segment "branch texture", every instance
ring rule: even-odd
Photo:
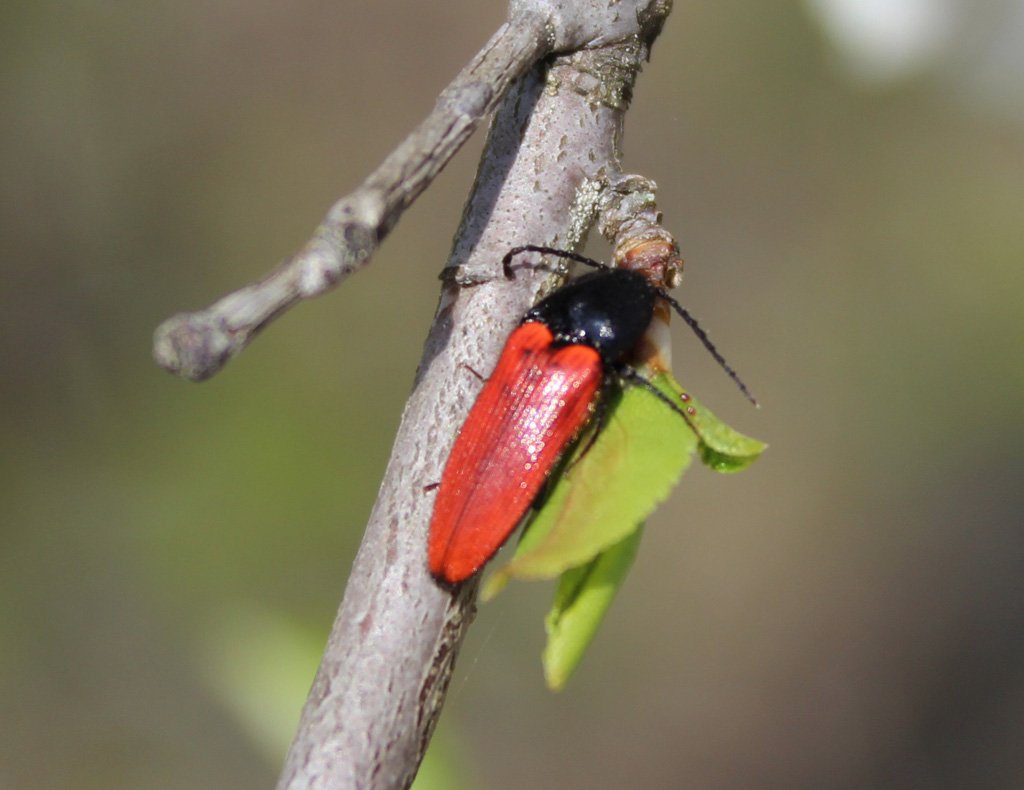
[[[639,26],[640,14],[633,14],[634,31],[618,43],[582,51],[535,68],[513,86],[495,115],[477,179],[445,271],[444,288],[384,480],[278,788],[405,788],[411,783],[435,724],[465,630],[474,615],[475,580],[453,590],[440,587],[426,571],[426,534],[435,495],[424,487],[439,479],[456,431],[464,419],[481,384],[467,369],[490,371],[508,332],[546,284],[547,275],[523,268],[511,284],[502,277],[500,260],[508,248],[526,242],[571,248],[580,243],[600,208],[605,185],[618,176],[620,127],[636,74],[660,25]],[[579,14],[592,13],[590,3],[578,3]]]

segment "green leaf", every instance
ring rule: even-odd
[[[550,578],[593,559],[597,554],[628,536],[668,495],[690,462],[691,453],[699,449],[701,460],[716,471],[737,471],[753,463],[766,445],[732,430],[681,388],[668,373],[659,373],[650,380],[658,389],[686,410],[691,427],[645,387],[633,386],[611,397],[606,425],[591,446],[589,433],[584,435],[570,455],[563,474],[553,474],[549,493],[539,504],[510,563],[491,577],[485,588],[485,598],[496,593],[510,577],[527,579]]]
[[[554,472],[525,530],[512,561],[489,577],[482,592],[485,600],[500,591],[511,578],[534,579],[560,577],[554,601],[546,620],[549,638],[543,658],[547,683],[554,691],[563,687],[583,656],[627,574],[636,553],[645,519],[669,493],[689,464],[693,453],[698,451],[703,462],[717,471],[734,472],[749,466],[767,446],[730,428],[679,386],[669,373],[660,369],[649,379],[654,386],[687,414],[686,422],[650,390],[637,385],[610,396],[606,423],[591,444],[592,431],[584,434],[561,467]]]
[[[764,443],[739,433],[718,418],[678,384],[669,373],[663,373],[654,378],[660,389],[670,395],[674,401],[686,410],[693,429],[700,435],[699,450],[702,462],[713,470],[726,473],[740,471],[751,465],[768,446]]]
[[[561,690],[577,667],[632,565],[642,533],[642,526],[586,564],[569,570],[560,577],[552,607],[545,619],[548,638],[542,658],[546,682],[550,690]]]

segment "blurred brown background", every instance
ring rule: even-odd
[[[680,332],[675,351],[677,377],[732,425],[772,444],[752,470],[727,478],[696,467],[652,521],[633,574],[579,673],[560,696],[544,691],[539,662],[549,585],[517,585],[480,610],[419,788],[1007,788],[1024,786],[1024,354],[1024,7],[1018,2],[892,2],[875,23],[845,2],[680,2],[639,82],[626,130],[626,168],[658,180],[667,225],[681,240],[689,272],[680,294],[765,404],[753,412],[692,338]],[[406,216],[368,270],[281,320],[220,376],[200,386],[175,380],[149,362],[151,329],[173,312],[201,307],[266,271],[302,243],[334,198],[353,187],[430,108],[437,93],[504,19],[503,3],[48,2],[7,1],[0,16],[0,447],[0,788],[269,788],[275,779],[372,503],[436,300],[437,278],[470,185],[481,133]]]

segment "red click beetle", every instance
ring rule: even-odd
[[[439,487],[429,534],[429,570],[437,579],[454,584],[473,576],[495,554],[523,518],[565,451],[593,417],[600,421],[602,396],[609,388],[627,382],[646,387],[690,424],[685,412],[624,362],[628,353],[639,342],[650,325],[659,296],[676,310],[752,402],[753,398],[686,310],[638,271],[608,267],[579,255],[551,248],[528,245],[512,249],[502,261],[509,277],[511,257],[526,251],[550,254],[581,262],[599,269],[569,282],[530,309],[508,339],[494,371],[484,385],[452,448]]]

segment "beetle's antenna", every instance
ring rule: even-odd
[[[756,407],[760,407],[757,401],[735,371],[718,351],[696,319],[672,297],[662,290],[658,289],[661,297],[671,305],[692,330],[708,351],[751,403]]]
[[[664,300],[670,304],[693,331],[707,350],[739,388],[744,395],[755,407],[759,407],[758,402],[735,371],[718,351],[696,319],[662,288],[652,286]],[[511,261],[515,255],[525,252],[533,252],[552,255],[567,259],[596,268],[609,269],[605,264],[575,253],[543,246],[531,245],[523,245],[512,249],[502,259],[503,270],[507,279],[514,278]]]
[[[526,252],[536,252],[542,254],[548,254],[567,259],[596,268],[604,269],[609,268],[605,264],[590,258],[571,252],[543,246],[531,245],[524,245],[512,249],[503,257],[502,262],[504,274],[507,279],[511,279],[515,276],[512,270],[511,261],[514,256]]]

